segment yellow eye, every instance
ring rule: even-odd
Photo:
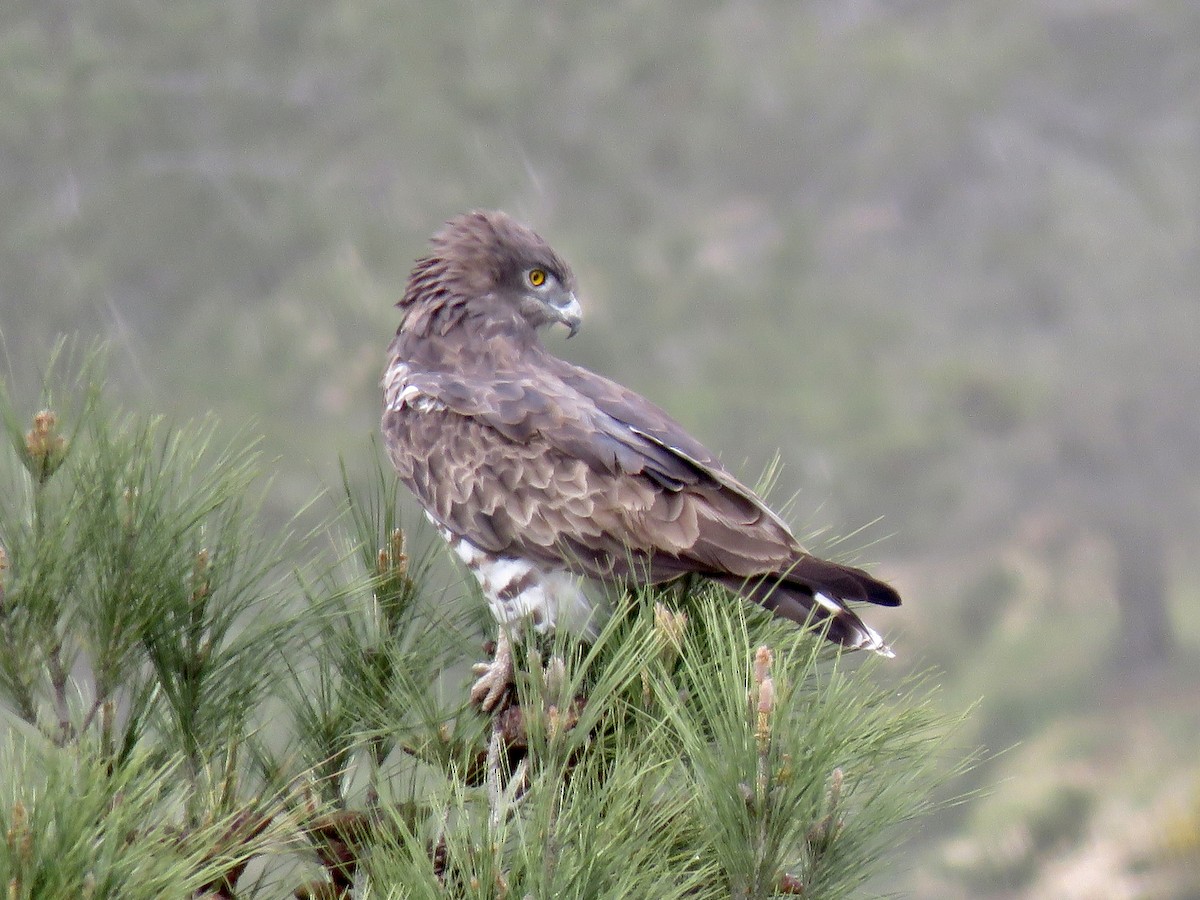
[[[545,270],[541,268],[532,268],[527,274],[528,282],[535,288],[543,286],[547,279],[547,274]]]

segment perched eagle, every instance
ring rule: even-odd
[[[601,376],[551,355],[538,337],[540,327],[561,322],[573,336],[581,322],[572,270],[537,234],[501,212],[475,211],[453,219],[432,238],[432,253],[417,261],[399,304],[404,318],[389,348],[382,427],[388,453],[400,477],[478,581],[501,628],[494,663],[480,666],[471,697],[486,710],[495,706],[513,677],[508,627],[526,619],[542,632],[563,615],[589,612],[581,578],[659,583],[692,574],[712,579],[790,620],[823,626],[830,641],[892,656],[882,638],[845,605],[848,600],[898,606],[899,594],[862,570],[822,560],[804,551],[784,522],[664,411],[637,394]]]

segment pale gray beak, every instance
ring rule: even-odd
[[[582,320],[582,309],[575,295],[570,293],[567,302],[561,305],[555,304],[554,308],[559,320],[569,328],[568,339],[574,336],[579,330]]]

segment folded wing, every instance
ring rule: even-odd
[[[547,365],[525,373],[492,373],[476,387],[461,375],[426,375],[392,394],[383,422],[392,459],[401,477],[439,524],[489,552],[531,560],[543,566],[568,568],[598,579],[629,578],[657,583],[691,573],[712,578],[792,621],[827,624],[827,637],[847,646],[889,652],[881,639],[844,605],[850,600],[897,606],[897,592],[860,569],[822,560],[804,551],[781,519],[660,408],[613,382],[547,355]]]

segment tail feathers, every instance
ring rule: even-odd
[[[744,580],[731,576],[719,579],[726,586],[781,616],[798,623],[823,628],[828,639],[849,649],[868,649],[890,659],[895,655],[879,634],[846,605],[846,601],[865,601],[887,606],[900,605],[899,595],[893,588],[873,578],[864,571],[805,556],[789,572],[763,576],[758,579]]]

